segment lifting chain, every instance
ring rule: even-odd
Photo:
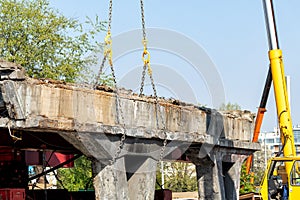
[[[144,7],[144,5],[143,0],[140,0],[141,10],[141,14],[142,28],[142,32],[143,36],[142,41],[144,49],[143,48],[142,59],[144,64],[143,67],[142,78],[140,90],[140,97],[143,93],[145,79],[146,69],[148,69],[148,74],[151,79],[152,75],[152,70],[150,64],[150,54],[147,48],[146,30],[145,25]],[[153,87],[154,95],[157,96],[155,87],[151,86]]]
[[[115,73],[113,65],[112,56],[112,43],[111,32],[112,12],[112,8],[113,4],[112,0],[110,0],[109,6],[109,10],[108,27],[107,32],[104,43],[104,56],[101,63],[100,68],[95,80],[94,89],[98,85],[102,75],[104,66],[107,59],[110,66],[111,71],[116,91],[116,105],[117,123],[121,125],[123,129],[123,133],[120,140],[116,151],[110,162],[112,166],[115,162],[121,151],[125,141],[127,132],[124,121],[124,116],[121,104],[119,92],[117,85]],[[140,0],[141,6],[142,25],[143,31],[143,38],[142,42],[144,47],[142,58],[144,63],[142,75],[142,79],[140,91],[140,96],[143,95],[143,91],[145,79],[146,71],[148,68],[148,74],[150,78],[153,91],[155,99],[155,108],[157,128],[159,128],[159,118],[158,113],[160,113],[160,116],[163,127],[163,131],[165,136],[163,143],[163,147],[161,148],[159,160],[160,162],[163,158],[164,153],[167,143],[166,130],[166,126],[161,112],[159,108],[158,101],[157,91],[155,87],[154,80],[152,74],[152,70],[150,64],[150,54],[147,48],[146,30],[145,26],[144,7],[143,0]]]
[[[156,119],[157,129],[159,129],[159,119],[158,112],[160,115],[161,122],[163,127],[164,137],[163,145],[161,149],[159,158],[158,162],[162,161],[162,160],[164,156],[164,152],[167,145],[166,125],[165,124],[161,111],[159,107],[158,100],[157,91],[155,86],[153,77],[152,73],[152,69],[150,65],[150,54],[147,47],[147,41],[145,23],[144,7],[144,3],[143,0],[140,0],[141,11],[142,31],[143,36],[142,41],[144,49],[143,48],[142,59],[144,64],[143,67],[141,83],[140,92],[140,96],[144,95],[143,94],[146,71],[148,68],[148,73],[153,91],[155,99],[155,109]]]
[[[112,44],[111,31],[112,13],[112,8],[113,4],[112,0],[110,0],[109,5],[109,10],[108,25],[107,32],[104,41],[104,56],[100,65],[100,67],[97,75],[95,79],[94,88],[95,89],[97,85],[98,85],[101,78],[102,72],[103,74],[103,69],[105,65],[105,63],[107,59],[108,58],[110,66],[114,65],[113,64],[112,59]]]
[[[109,5],[108,27],[106,36],[104,40],[104,56],[100,66],[100,68],[95,80],[94,89],[96,88],[96,87],[99,83],[106,60],[108,60],[112,75],[116,93],[116,109],[117,123],[121,125],[123,130],[123,132],[116,151],[111,160],[110,161],[110,165],[113,165],[118,157],[121,151],[125,141],[127,132],[126,129],[124,120],[124,116],[120,99],[119,88],[118,89],[112,58],[112,43],[111,32],[112,12],[112,8],[113,4],[112,0],[110,0]],[[116,177],[114,177],[114,180],[116,180]]]
[[[113,65],[111,65],[111,69],[114,83],[115,84],[116,94],[116,105],[117,119],[117,123],[121,125],[123,130],[123,133],[120,140],[116,151],[114,155],[110,161],[110,163],[112,166],[115,162],[121,151],[124,144],[124,142],[126,138],[127,130],[126,131],[124,116],[120,99],[119,90],[119,89],[117,86],[117,85],[114,68],[113,69]]]

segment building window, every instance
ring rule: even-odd
[[[295,130],[293,131],[294,135],[294,138],[295,142],[300,142],[300,130]]]
[[[270,144],[268,143],[274,143],[274,139],[273,138],[271,139],[266,139],[266,141],[265,139],[266,143]]]
[[[295,162],[292,169],[291,174],[291,184],[294,185],[300,185],[300,180],[299,171],[300,161],[295,161]]]
[[[276,138],[275,137],[276,143],[280,143],[280,141],[281,143],[280,138]]]

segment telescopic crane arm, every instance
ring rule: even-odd
[[[282,52],[279,47],[275,21],[274,14],[273,4],[272,0],[263,0],[264,9],[265,13],[266,26],[267,30],[269,45],[269,55],[270,65],[272,76],[277,112],[278,121],[281,135],[281,141],[284,146],[283,151],[283,156],[296,156],[294,141],[294,137],[292,127],[292,123],[290,111],[290,107],[287,93],[282,55]]]
[[[259,108],[257,113],[253,137],[252,142],[257,142],[264,114],[267,100],[272,81],[273,80],[274,91],[277,111],[278,120],[281,136],[281,141],[283,145],[283,152],[284,156],[296,156],[293,133],[292,129],[292,125],[289,102],[287,93],[286,86],[284,71],[284,67],[282,57],[282,52],[279,47],[278,37],[277,35],[276,24],[274,15],[273,2],[272,0],[262,0],[264,9],[266,29],[268,38],[270,66],[263,93]],[[248,174],[252,163],[252,155],[246,160],[246,170]]]
[[[279,47],[274,14],[273,4],[273,0],[262,0],[264,9],[266,26],[268,38],[269,48],[269,53],[270,67],[272,76],[275,99],[277,111],[278,123],[280,131],[280,135],[281,141],[283,148],[283,158],[279,158],[284,162],[287,158],[292,160],[295,159],[296,154],[294,141],[294,137],[292,128],[292,124],[289,101],[286,86],[285,78],[283,61],[282,56],[282,52]],[[272,158],[270,164],[269,163],[264,177],[261,188],[262,199],[271,199],[270,195],[271,195],[273,179],[272,176],[274,169],[274,165],[271,164],[276,162],[276,158]],[[289,199],[292,199],[299,194],[297,190],[293,191],[293,187],[290,183],[291,177],[290,178],[294,162],[289,162],[285,162],[285,169],[289,186],[288,190],[290,194]]]

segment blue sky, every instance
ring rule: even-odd
[[[223,82],[227,102],[236,103],[244,109],[255,112],[259,104],[268,68],[268,47],[264,21],[264,17],[261,0],[214,0],[210,1],[198,0],[185,1],[155,0],[145,0],[145,8],[146,26],[166,29],[178,32],[190,38],[196,42],[205,50],[212,60],[219,72]],[[300,62],[299,58],[300,36],[300,1],[296,0],[292,0],[284,1],[276,0],[275,4],[280,48],[283,50],[286,74],[291,76],[291,101],[293,124],[295,125],[300,124],[300,94],[299,96],[300,86],[297,82],[300,78]],[[94,0],[76,1],[66,0],[62,1],[56,0],[50,0],[52,6],[56,8],[66,16],[76,18],[81,21],[85,21],[85,16],[94,17],[98,15],[101,20],[107,20],[108,6],[108,0]],[[113,13],[112,34],[115,35],[141,27],[139,0],[128,0],[126,1],[114,1]],[[277,124],[273,92],[271,92],[267,106],[268,111],[263,124],[262,131],[267,131],[272,130]],[[201,101],[202,96],[208,96],[205,91],[201,94],[197,91],[197,102],[210,106],[211,102],[205,98]],[[163,60],[171,57],[159,55],[160,63],[172,65],[169,61]],[[190,84],[201,85],[203,81],[190,77]],[[124,58],[123,62],[130,62],[128,59]],[[159,54],[157,52],[152,58]]]

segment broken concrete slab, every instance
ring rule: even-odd
[[[0,59],[0,80],[10,79],[11,80],[24,80],[26,77],[25,73],[26,75],[25,69],[20,66],[21,65],[17,65],[14,63],[9,62]]]
[[[184,103],[176,100],[167,100],[160,97],[156,103],[155,98],[143,96],[141,97],[127,90],[120,90],[118,99],[114,90],[107,87],[98,87],[94,88],[88,85],[70,84],[61,81],[13,78],[5,73],[12,74],[17,71],[23,73],[19,68],[8,65],[7,70],[3,70],[4,78],[0,80],[0,107],[1,111],[0,118],[0,127],[5,129],[39,133],[39,134],[52,133],[58,134],[76,148],[87,156],[93,159],[94,185],[96,193],[96,199],[133,199],[137,197],[132,191],[135,180],[149,181],[149,184],[139,185],[140,193],[147,194],[147,199],[153,199],[153,183],[154,177],[153,172],[145,174],[145,170],[156,169],[153,164],[161,159],[177,160],[177,157],[168,156],[176,149],[188,156],[187,161],[193,162],[197,167],[199,182],[199,193],[200,199],[212,199],[237,198],[239,182],[239,168],[244,158],[255,151],[260,149],[260,144],[251,142],[254,123],[254,115],[247,111],[239,111],[221,112],[216,110]],[[140,163],[132,161],[130,166],[125,162],[128,157],[136,158],[138,155],[147,158]],[[166,148],[162,153],[163,142],[166,138],[167,142]],[[128,170],[137,169],[130,176],[130,181]],[[115,159],[117,162],[109,166],[110,161]],[[126,135],[125,140],[120,143],[122,135]],[[119,116],[122,110],[123,116]],[[206,184],[210,181],[214,184]]]
[[[1,81],[1,89],[4,102],[9,112],[9,116],[12,120],[16,128],[43,129],[57,131],[98,132],[112,134],[123,134],[122,126],[117,123],[116,102],[115,94],[110,92],[95,90],[75,84],[55,83],[50,83],[45,81],[32,79],[27,79],[23,81],[17,81],[7,80]],[[120,93],[120,99],[123,112],[126,117],[124,123],[126,127],[128,136],[147,138],[153,138],[174,140],[200,142],[201,143],[215,143],[218,139],[236,140],[249,142],[252,134],[254,115],[248,111],[220,112],[212,109],[190,105],[175,105],[171,102],[163,99],[159,99],[159,109],[166,126],[165,132],[161,121],[158,128],[156,124],[155,103],[154,98],[140,97],[127,91]],[[25,119],[18,122],[13,120]]]

